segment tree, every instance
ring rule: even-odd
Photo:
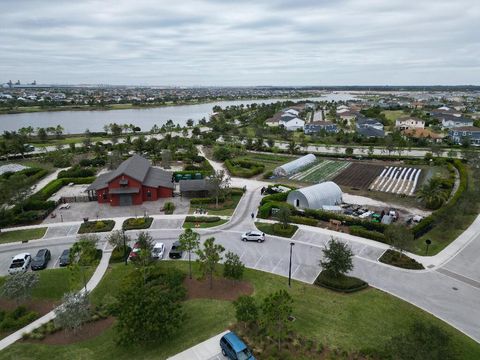
[[[57,125],[54,130],[55,136],[58,139],[60,139],[62,136],[64,129],[61,125]]]
[[[179,240],[181,249],[188,252],[189,270],[189,278],[192,279],[191,255],[191,253],[199,248],[200,240],[200,235],[189,228],[188,228],[180,235]]]
[[[289,142],[288,146],[288,150],[290,154],[295,154],[299,151],[299,147],[295,142],[294,140],[293,140]]]
[[[213,173],[207,180],[213,189],[211,190],[215,197],[216,201],[216,207],[218,208],[219,199],[221,195],[225,194],[226,191],[228,191],[230,184],[230,176],[223,170],[218,170]]]
[[[291,216],[291,211],[289,207],[285,206],[280,206],[278,212],[276,213],[276,217],[282,224],[282,226],[284,229],[288,228]]]
[[[2,288],[2,296],[10,299],[14,299],[17,303],[27,300],[31,295],[32,290],[35,288],[38,283],[39,279],[39,274],[35,272],[24,272],[22,273],[17,273],[7,277],[4,284]]]
[[[62,305],[58,307],[54,310],[56,316],[54,321],[56,325],[64,329],[71,330],[75,333],[81,328],[83,324],[89,320],[91,315],[90,310],[90,304],[87,292],[78,292],[80,293],[71,292],[64,295]]]
[[[351,249],[347,244],[337,240],[333,236],[323,250],[324,260],[320,260],[320,265],[327,273],[336,278],[340,277],[353,269],[353,264],[352,260],[353,256],[353,253]]]
[[[186,123],[188,127],[192,127],[194,125],[194,121],[192,119],[188,119]]]
[[[77,274],[81,274],[84,286],[85,291],[87,291],[87,280],[85,270],[85,268],[93,265],[97,258],[97,244],[99,240],[98,236],[94,234],[85,234],[79,236],[76,241],[71,248],[69,256],[70,262],[70,269],[75,279]]]
[[[394,224],[388,226],[387,230],[385,232],[385,238],[388,243],[391,246],[396,249],[401,253],[405,250],[407,246],[413,242],[414,238],[413,233],[409,229],[404,226],[400,225],[392,225]]]
[[[40,141],[42,141],[42,142],[47,140],[48,136],[46,129],[42,127],[38,127],[40,128],[37,128],[37,135]]]
[[[254,323],[258,320],[259,310],[254,298],[250,296],[241,296],[233,302],[235,309],[235,315],[238,322],[243,322],[246,326]]]
[[[424,202],[424,203],[427,208],[435,210],[441,207],[445,201],[447,201],[449,195],[442,186],[442,179],[435,177],[430,179],[428,183],[424,184],[417,192],[417,198]]]
[[[86,129],[84,133],[83,146],[87,149],[89,149],[90,148],[92,144],[91,137],[91,131],[90,133],[89,129]]]
[[[293,311],[293,300],[289,293],[283,289],[267,296],[263,301],[261,308],[261,324],[268,336],[277,341],[278,347],[279,349],[282,342],[287,336],[291,326],[289,319]]]
[[[245,267],[241,261],[239,256],[230,251],[226,253],[225,258],[223,274],[225,278],[231,279],[235,281],[242,280]]]
[[[163,168],[168,169],[170,168],[170,163],[172,159],[172,155],[170,150],[166,149],[162,151],[161,159],[161,163]]]
[[[348,156],[352,156],[354,152],[354,149],[351,147],[347,147],[345,150],[345,154]]]
[[[221,255],[225,249],[221,244],[215,244],[215,237],[210,237],[205,241],[203,245],[203,249],[199,248],[196,252],[198,256],[198,260],[204,275],[209,275],[210,281],[210,289],[214,288],[213,287],[213,274],[217,265],[222,259]]]
[[[429,324],[416,320],[406,333],[397,335],[391,338],[387,343],[384,350],[386,358],[392,358],[396,360],[421,360],[425,359],[438,360],[452,360],[457,358],[457,357],[452,345],[451,336],[442,329],[435,325]]]
[[[24,174],[18,173],[11,176],[8,182],[14,186],[10,186],[10,205],[19,205],[22,212],[24,211],[24,206],[25,202],[30,196],[33,192],[28,177]]]

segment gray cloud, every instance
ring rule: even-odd
[[[44,1],[36,0],[21,0],[3,4],[0,16],[0,82],[9,79],[47,83],[83,83],[197,85],[254,85],[261,84],[284,85],[405,84],[480,84],[480,38],[477,33],[480,20],[480,3],[476,0],[388,0],[269,0],[259,1],[203,0],[164,1],[146,0],[94,0],[73,2],[65,0]]]

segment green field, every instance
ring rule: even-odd
[[[9,231],[0,233],[0,243],[6,243],[39,239],[43,237],[48,227],[42,227],[40,228],[17,230]]]
[[[263,164],[265,167],[265,172],[273,171],[277,167],[286,163],[294,160],[298,158],[298,156],[291,156],[271,154],[261,153],[255,153],[251,152],[246,155],[239,157],[239,160],[244,160],[256,162]]]
[[[346,169],[352,163],[345,161],[324,160],[320,160],[314,164],[301,172],[297,173],[290,177],[290,180],[294,180],[303,182],[316,183],[332,179],[336,176],[342,171]]]
[[[291,290],[288,287],[286,278],[263,272],[246,269],[245,278],[254,285],[254,298],[259,299],[276,290],[285,289],[290,292],[294,300],[294,314],[297,320],[292,324],[295,331],[302,335],[320,342],[326,346],[348,351],[375,350],[382,349],[391,336],[403,332],[416,320],[432,323],[446,330],[451,338],[459,359],[478,359],[480,355],[480,345],[435,317],[397,298],[372,288],[349,295],[340,294],[315,286],[293,281]],[[178,334],[165,342],[141,347],[126,343],[123,347],[115,344],[115,331],[113,327],[93,339],[69,345],[59,345],[51,346],[39,343],[17,343],[0,353],[0,359],[36,359],[40,360],[71,359],[164,359],[186,349],[223,331],[236,322],[232,302],[215,300],[197,299],[185,301],[184,306],[187,317],[184,327]],[[106,296],[115,296],[122,280],[131,269],[131,265],[116,264],[111,266],[98,288],[92,292],[92,301],[98,305]],[[186,272],[188,268],[188,262],[162,261],[158,266],[179,268]],[[193,266],[198,275],[197,264]]]

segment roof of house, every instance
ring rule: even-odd
[[[212,184],[207,181],[206,179],[194,179],[190,180],[180,180],[179,182],[180,192],[193,191],[209,191],[213,188]]]
[[[450,130],[451,131],[463,131],[476,132],[480,132],[480,128],[479,127],[471,126],[466,126],[462,127],[458,127]]]
[[[396,122],[403,122],[411,120],[419,122],[425,123],[425,120],[419,118],[408,116],[404,116],[396,119]]]
[[[121,175],[125,175],[134,179],[146,186],[155,187],[163,186],[161,187],[173,188],[172,177],[171,173],[157,168],[153,168],[148,160],[139,155],[135,154],[121,163],[118,168],[110,172],[99,175],[93,183],[88,186],[86,190],[98,190],[107,187],[109,182]]]
[[[367,137],[384,137],[385,135],[385,131],[370,127],[357,127],[357,132],[361,135]]]
[[[337,125],[331,122],[325,121],[313,121],[311,122],[306,124],[306,126],[310,125],[323,126],[328,126]]]
[[[461,122],[466,123],[472,123],[473,121],[473,120],[468,118],[445,114],[442,118],[443,121],[451,121],[459,123]]]

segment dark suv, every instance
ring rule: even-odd
[[[47,249],[40,249],[32,260],[31,265],[31,269],[34,270],[38,270],[45,269],[47,266],[51,258],[51,254],[49,250]]]
[[[64,267],[62,266],[66,266],[70,264],[70,249],[65,249],[62,253],[59,259],[59,266]]]
[[[227,357],[232,360],[255,360],[255,358],[247,346],[234,332],[229,332],[223,336],[220,340],[220,345],[222,352],[223,356]]]
[[[169,253],[169,257],[172,259],[181,259],[183,255],[183,250],[182,252],[180,242],[176,241],[177,242],[174,242]]]

